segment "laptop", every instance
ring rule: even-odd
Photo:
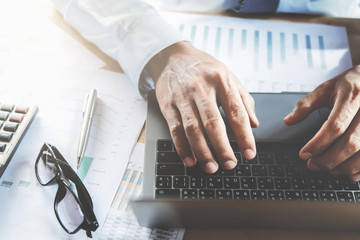
[[[298,153],[301,148],[316,132],[327,118],[331,109],[323,108],[315,111],[299,124],[292,126],[287,126],[283,123],[283,119],[293,108],[297,101],[303,97],[306,93],[253,93],[257,116],[260,122],[260,126],[253,130],[257,147],[257,157],[252,160],[245,159],[240,153],[230,128],[227,129],[230,143],[238,160],[237,166],[232,170],[219,169],[215,174],[204,173],[198,166],[189,169],[183,165],[173,146],[166,122],[161,113],[154,92],[149,93],[146,128],[144,178],[142,198],[132,202],[133,211],[140,225],[145,227],[188,228],[232,228],[291,229],[356,231],[360,230],[358,223],[360,216],[360,190],[358,182],[352,182],[346,177],[333,176],[325,172],[313,172],[307,169],[306,162],[298,158]]]

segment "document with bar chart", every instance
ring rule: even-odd
[[[352,66],[346,31],[344,27],[322,25],[318,24],[300,23],[279,21],[246,19],[231,17],[176,13],[165,12],[161,15],[179,30],[196,47],[212,55],[226,64],[236,75],[249,92],[311,91],[321,83],[344,71]]]

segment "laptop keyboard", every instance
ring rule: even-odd
[[[346,177],[335,176],[325,172],[314,172],[309,170],[306,165],[306,161],[302,160],[298,157],[298,152],[303,144],[296,143],[270,142],[263,142],[257,143],[257,156],[252,160],[247,160],[243,158],[235,142],[230,142],[238,161],[237,166],[231,170],[227,170],[220,168],[215,174],[208,174],[202,171],[198,165],[191,168],[185,167],[176,152],[171,140],[158,140],[157,145],[156,180],[156,198],[160,199],[164,198],[185,199],[225,199],[248,200],[289,200],[312,201],[355,202],[360,202],[360,192],[358,182],[352,182]]]

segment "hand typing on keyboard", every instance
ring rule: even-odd
[[[218,168],[218,162],[224,169],[232,169],[236,166],[237,160],[232,150],[227,137],[225,125],[218,109],[218,104],[222,106],[232,129],[236,129],[235,134],[241,153],[248,159],[254,158],[256,154],[255,140],[251,128],[258,126],[258,121],[255,115],[253,99],[233,73],[228,70],[225,65],[206,53],[196,49],[189,42],[180,42],[169,47],[158,54],[148,63],[147,70],[155,82],[156,94],[162,113],[167,122],[177,151],[186,166],[195,166],[195,156],[204,171],[210,173],[216,172]],[[214,157],[207,143],[207,136],[214,151]]]
[[[312,92],[298,102],[295,109],[284,119],[285,123],[290,125],[299,122],[315,109],[326,106],[333,107],[328,119],[317,133],[300,151],[300,157],[305,160],[308,160],[307,164],[310,169],[315,171],[320,170],[324,170],[329,171],[334,174],[343,174],[347,175],[354,181],[360,181],[360,108],[360,64],[322,84]]]

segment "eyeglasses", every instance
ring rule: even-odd
[[[89,194],[81,180],[55,146],[45,143],[41,149],[35,163],[35,171],[37,179],[41,185],[46,186],[56,182],[58,184],[58,188],[54,202],[54,208],[56,216],[60,224],[65,231],[70,234],[73,234],[77,232],[81,229],[85,230],[88,237],[92,237],[91,232],[96,230],[99,226],[93,210],[93,204]]]

